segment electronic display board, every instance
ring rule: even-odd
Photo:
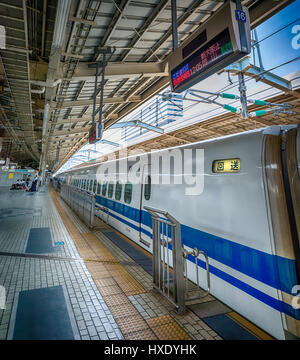
[[[102,139],[103,132],[103,128],[102,124],[97,123],[93,123],[89,131],[89,144],[93,144]]]
[[[94,144],[97,140],[97,129],[96,124],[93,124],[90,129],[89,132],[89,144]]]
[[[240,59],[251,52],[250,20],[248,9],[242,6],[242,10],[237,10],[236,2],[228,1],[219,9],[205,22],[198,27],[189,38],[183,41],[182,45],[170,54],[168,58],[168,62],[171,90],[178,93],[187,89],[211,75]]]
[[[174,90],[182,83],[195,77],[208,68],[212,66],[223,58],[233,53],[233,48],[228,28],[227,28],[214,38],[205,45],[195,52],[187,59],[176,68],[171,71],[172,86]]]

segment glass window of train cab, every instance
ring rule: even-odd
[[[105,182],[102,187],[102,196],[106,196],[107,184],[107,182]]]
[[[125,185],[124,198],[125,203],[130,204],[132,199],[132,184],[128,183]]]
[[[115,199],[119,201],[121,199],[122,191],[122,184],[118,182],[116,183],[115,198]]]
[[[97,187],[97,194],[99,194],[100,196],[101,190],[101,184],[102,183],[98,182]]]
[[[151,176],[149,175],[145,178],[144,191],[144,196],[145,200],[149,200],[151,195]]]
[[[114,184],[113,183],[109,183],[108,190],[108,197],[111,198],[113,197],[114,188]]]
[[[94,180],[93,189],[93,193],[95,194],[96,193],[97,185],[97,180]]]

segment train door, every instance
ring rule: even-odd
[[[294,128],[277,136],[267,135],[265,145],[265,164],[268,194],[269,206],[271,218],[272,236],[273,240],[274,270],[277,280],[278,297],[277,299],[280,303],[279,310],[281,314],[284,337],[288,339],[295,337],[300,337],[300,316],[299,309],[293,307],[293,288],[299,283],[300,275],[300,261],[298,232],[299,226],[299,199],[300,194],[299,189],[299,176],[296,150],[298,129]]]
[[[299,237],[300,233],[300,175],[299,171],[300,159],[300,130],[299,127],[287,131],[285,138],[282,155],[284,174],[285,187],[286,193],[289,216],[290,223],[293,241],[293,245],[295,254],[298,279],[300,282],[300,241]]]
[[[140,242],[148,247],[151,247],[152,237],[151,238],[152,230],[152,225],[151,216],[149,220],[149,215],[143,208],[149,201],[151,197],[151,165],[146,163],[143,167],[141,174],[140,202],[140,234],[139,236]]]

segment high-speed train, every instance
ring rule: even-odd
[[[59,181],[96,194],[96,207],[109,208],[109,224],[148,251],[152,252],[152,218],[143,206],[165,210],[180,222],[183,246],[191,250],[196,247],[207,254],[210,266],[211,294],[277,339],[292,339],[300,337],[300,255],[299,247],[300,221],[300,126],[274,126],[262,129],[162,150],[71,170],[55,176]],[[200,286],[206,287],[205,266],[199,266]],[[135,175],[125,183],[117,179],[116,174],[125,175],[130,172]],[[194,282],[196,274],[189,276]],[[169,166],[165,160],[169,158]]]

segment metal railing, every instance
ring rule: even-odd
[[[86,192],[69,185],[61,184],[60,195],[64,200],[72,209],[90,228],[94,228],[95,201],[95,196]]]
[[[97,205],[96,210],[96,215],[100,217],[100,219],[106,223],[107,224],[108,224],[109,216],[110,216],[110,212],[109,208],[105,207],[106,206],[101,206]],[[104,216],[106,213],[106,219]]]
[[[153,233],[152,237],[153,243],[153,284],[154,288],[167,298],[176,308],[178,313],[184,313],[186,302],[190,300],[200,299],[209,294],[210,287],[209,263],[208,258],[204,252],[197,249],[190,251],[183,248],[181,237],[181,230],[180,223],[172,216],[168,212],[150,207],[145,206],[144,209],[149,212],[152,217],[152,227]],[[200,286],[199,274],[198,257],[200,254],[205,257],[207,278],[207,291],[202,295],[203,291]],[[188,284],[188,279],[194,276],[188,276],[188,270],[187,261],[190,256],[195,256],[196,289],[189,289]],[[196,291],[197,296],[190,296],[190,293]],[[194,264],[190,260],[190,267]]]
[[[183,250],[183,256],[185,260],[185,271],[184,275],[185,281],[185,292],[186,298],[185,296],[186,301],[194,300],[203,298],[207,296],[210,292],[210,280],[209,265],[209,261],[207,256],[204,251],[201,251],[196,248],[194,248],[191,252],[186,249]],[[198,257],[200,254],[204,256],[206,265],[206,272],[207,290],[202,295],[202,290],[200,286],[199,271],[198,261],[199,261]],[[193,256],[195,258],[196,280],[197,288],[191,287],[193,288],[189,289],[187,261],[189,256]],[[194,292],[198,293],[198,294],[194,296],[190,296],[189,294]]]

